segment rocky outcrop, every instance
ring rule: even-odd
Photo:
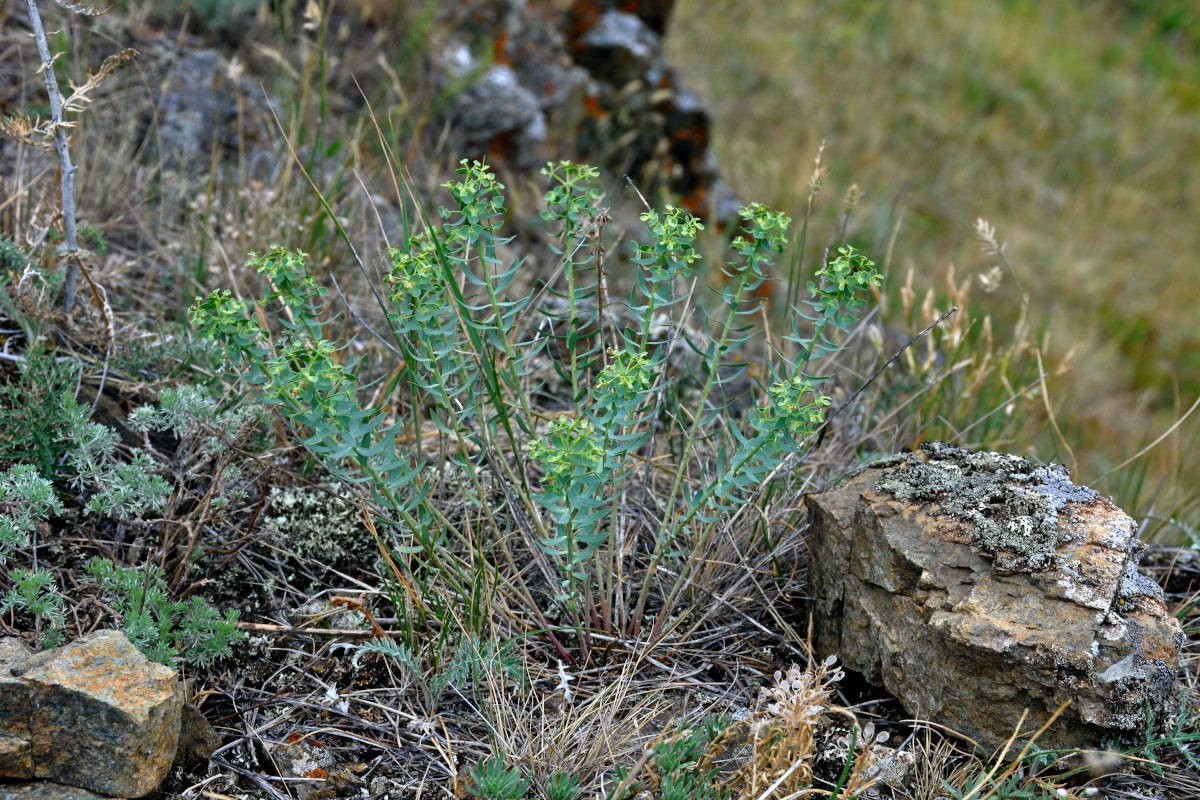
[[[429,148],[454,158],[478,158],[525,173],[535,173],[548,161],[566,159],[594,164],[616,177],[628,174],[648,198],[665,190],[678,198],[677,204],[710,221],[736,223],[740,199],[720,178],[710,143],[710,118],[701,100],[685,88],[664,55],[663,40],[673,4],[665,0],[556,0],[544,3],[474,0],[466,4],[444,4],[434,12],[440,22],[423,45],[421,80],[436,88],[428,110],[433,112]],[[279,166],[281,137],[258,82],[241,63],[211,49],[182,46],[175,36],[137,41],[144,67],[156,87],[153,103],[141,113],[146,149],[156,164],[183,175],[206,175],[214,166],[236,166],[254,179],[267,180]],[[359,91],[348,85],[337,102],[353,103]],[[365,23],[337,17],[337,24],[356,30]],[[390,37],[369,45],[389,47]]]
[[[413,113],[399,126],[401,135],[423,137],[420,150],[436,158],[478,158],[534,179],[546,162],[568,159],[601,167],[615,181],[628,174],[653,204],[667,191],[674,203],[707,220],[736,225],[740,199],[721,179],[710,143],[711,121],[702,101],[685,87],[665,55],[663,41],[672,11],[669,0],[552,0],[536,3],[499,0],[434,4],[427,37],[407,43],[363,20],[382,24],[386,14],[356,14],[337,7],[330,11],[330,27],[340,33],[327,44],[330,64],[361,60],[362,90],[340,77],[326,100],[341,113],[361,113],[362,93],[375,98],[382,90],[377,63],[409,65],[395,80],[400,85],[417,84]],[[214,168],[256,181],[270,182],[290,157],[282,147],[283,137],[272,111],[287,104],[264,97],[262,74],[293,64],[272,47],[252,48],[232,59],[226,52],[200,46],[204,39],[154,33],[152,28],[128,32],[122,43],[139,51],[137,71],[125,73],[154,88],[149,99],[123,110],[123,119],[143,142],[137,150],[149,164],[168,171],[167,185],[191,196],[190,178],[207,176]],[[325,159],[313,157],[303,136],[297,150],[320,186],[337,178],[321,174]],[[630,205],[641,212],[641,202],[630,193]],[[376,53],[379,59],[361,59],[361,52]]]
[[[120,631],[102,631],[63,647],[34,655],[18,638],[0,638],[0,777],[49,781],[117,797],[140,797],[159,787],[175,759],[180,732],[183,691],[174,669],[147,660]],[[50,791],[54,788],[27,787],[21,791]]]
[[[595,164],[617,175],[628,173],[647,196],[664,189],[679,197],[679,204],[701,217],[722,222],[735,220],[740,200],[718,177],[715,158],[709,146],[710,118],[698,98],[685,89],[664,56],[662,41],[672,4],[663,0],[577,0],[572,3],[510,3],[505,0],[484,0],[473,7],[473,27],[465,32],[493,46],[483,58],[460,38],[445,42],[433,59],[437,74],[451,99],[445,112],[449,148],[465,157],[485,157],[523,169],[564,158]]]
[[[1022,729],[1027,736],[1040,727],[1064,701],[1069,706],[1037,741],[1043,748],[1098,746],[1104,737],[1137,732],[1145,725],[1147,707],[1158,720],[1170,709],[1182,642],[1181,625],[1168,613],[1159,586],[1136,571],[1142,547],[1131,518],[1090,489],[1073,485],[1064,469],[998,453],[976,453],[936,443],[916,453],[865,468],[835,489],[809,497],[811,568],[816,643],[821,656],[835,652],[844,664],[895,695],[911,715],[939,721],[993,749],[1011,735],[1026,708],[1030,713]]]

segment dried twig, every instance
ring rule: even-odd
[[[380,628],[378,633],[374,630],[313,628],[261,623],[239,622],[238,626],[239,630],[250,632],[260,635],[295,636],[330,636],[338,638],[376,638],[380,635],[387,636]]]
[[[76,229],[74,188],[76,167],[72,163],[63,115],[64,101],[54,74],[54,58],[51,54],[36,0],[26,0],[28,13],[42,64],[40,70],[48,93],[51,110],[54,139],[54,148],[59,157],[61,178],[61,210],[63,222],[68,267],[64,287],[62,310],[64,314],[72,310],[80,260]]]

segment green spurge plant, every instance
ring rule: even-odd
[[[419,653],[427,622],[438,623],[441,647],[465,634],[480,634],[489,614],[491,575],[507,565],[515,593],[531,606],[557,644],[559,635],[548,620],[558,615],[586,648],[590,630],[633,631],[652,613],[655,637],[688,587],[722,523],[805,449],[831,403],[806,365],[835,348],[834,333],[851,325],[881,278],[870,259],[846,247],[811,282],[807,328],[793,331],[797,355],[766,367],[772,384],[745,429],[712,401],[738,373],[733,355],[753,337],[754,294],[785,247],[789,218],[755,203],[744,208],[720,300],[703,329],[688,328],[677,316],[682,284],[700,257],[694,243],[703,225],[677,207],[643,214],[651,240],[634,248],[636,272],[627,302],[610,298],[600,262],[605,214],[596,206],[595,169],[565,162],[548,166],[547,219],[560,265],[546,289],[557,297],[536,308],[530,290],[510,296],[521,263],[510,259],[500,230],[505,209],[501,185],[486,165],[463,162],[458,180],[443,185],[455,202],[389,253],[390,269],[376,297],[388,322],[387,348],[400,363],[352,363],[344,346],[325,337],[330,320],[303,253],[277,247],[246,262],[264,276],[263,306],[276,309],[279,331],[267,331],[245,302],[216,291],[193,306],[191,320],[239,365],[261,399],[276,408],[335,475],[367,484],[383,534],[392,597],[404,626],[405,653]],[[670,454],[667,485],[652,523],[630,511],[629,497],[646,495],[659,448]],[[433,497],[452,475],[483,526],[449,518]],[[547,416],[534,399],[564,396],[563,413]],[[361,405],[373,370],[390,378],[373,389],[376,405]]]
[[[831,336],[837,331],[845,332],[857,321],[859,314],[867,302],[866,292],[882,283],[882,277],[871,260],[851,246],[838,247],[838,257],[822,265],[816,272],[817,281],[808,282],[810,297],[805,303],[813,311],[809,315],[797,309],[796,321],[802,319],[811,324],[813,331],[807,335],[794,328],[788,340],[799,346],[799,353],[793,365],[796,370],[804,369],[813,358],[836,352],[838,345]]]
[[[555,368],[569,381],[572,405],[577,413],[582,395],[583,370],[596,352],[598,345],[584,343],[583,331],[595,329],[599,316],[599,305],[587,302],[589,297],[594,297],[598,287],[598,275],[588,277],[589,268],[598,270],[596,254],[590,235],[596,232],[598,191],[591,182],[600,176],[596,168],[565,162],[548,165],[541,173],[552,181],[544,199],[547,207],[540,216],[556,227],[550,232],[555,239],[550,246],[561,257],[565,285],[562,296],[565,301],[565,313],[552,313],[551,317],[564,324],[566,330],[562,342],[567,355],[565,370],[555,362]]]
[[[649,433],[635,429],[637,409],[643,404],[652,379],[650,362],[645,354],[620,350],[610,353],[610,361],[595,380],[591,405],[587,418],[561,417],[551,422],[542,438],[531,442],[530,453],[543,467],[542,491],[536,497],[549,513],[558,533],[540,541],[543,551],[562,560],[567,574],[561,583],[566,592],[558,598],[571,601],[575,583],[588,578],[581,568],[609,538],[601,523],[610,516],[615,486],[619,485],[630,456],[644,444]]]
[[[429,484],[419,476],[421,461],[402,450],[397,441],[402,424],[382,425],[385,415],[381,409],[363,409],[358,401],[351,372],[335,359],[340,354],[322,334],[321,310],[315,301],[324,293],[304,271],[306,254],[276,247],[263,257],[253,253],[247,263],[265,275],[268,281],[263,298],[265,304],[279,303],[284,313],[283,332],[272,338],[249,312],[248,304],[225,293],[214,293],[191,309],[192,320],[203,332],[220,342],[234,363],[247,363],[246,377],[265,403],[276,408],[298,429],[305,432],[304,445],[323,459],[333,474],[352,481],[368,479],[374,497],[397,516],[388,522],[405,525],[408,540],[395,547],[400,553],[422,553],[439,576],[448,582],[457,598],[469,596],[457,564],[448,560],[434,517],[437,510],[422,501]]]

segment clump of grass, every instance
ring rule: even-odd
[[[352,359],[344,342],[330,339],[331,317],[305,253],[276,247],[247,261],[265,280],[259,307],[274,310],[274,326],[229,292],[215,292],[192,307],[192,322],[219,345],[242,377],[337,478],[364,484],[363,522],[378,542],[399,631],[359,649],[390,658],[420,689],[430,712],[448,687],[478,700],[509,766],[491,760],[469,785],[499,791],[520,777],[511,764],[529,764],[540,787],[570,766],[547,756],[592,722],[555,722],[543,737],[509,738],[503,658],[491,657],[498,619],[525,619],[537,629],[531,636],[560,659],[562,709],[572,707],[571,673],[590,661],[614,659],[613,649],[670,653],[714,622],[704,608],[715,589],[727,595],[744,585],[749,603],[792,584],[788,571],[800,542],[739,520],[763,490],[800,472],[833,401],[820,391],[827,379],[809,370],[838,351],[838,334],[854,327],[882,278],[869,258],[847,246],[820,266],[809,283],[808,321],[796,324],[788,349],[761,368],[768,389],[750,409],[734,414],[720,403],[721,392],[750,365],[744,356],[759,306],[754,294],[786,247],[789,219],[756,203],[745,207],[722,288],[699,323],[684,318],[684,280],[700,257],[694,243],[702,225],[677,208],[643,214],[650,240],[634,250],[639,272],[626,302],[611,295],[599,268],[602,221],[593,169],[564,162],[548,167],[547,214],[559,263],[555,279],[535,294],[515,280],[522,264],[510,256],[501,226],[505,211],[502,187],[484,164],[463,162],[459,180],[444,185],[453,202],[387,255],[391,267],[377,293],[383,321],[372,358]],[[716,732],[702,741],[685,736],[655,755],[643,777],[674,797],[718,793],[699,758]],[[612,768],[608,750],[569,772],[592,785]],[[589,712],[606,730],[626,726],[627,701]]]

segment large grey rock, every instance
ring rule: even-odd
[[[1062,467],[1042,467],[1017,457],[934,444],[915,454],[864,469],[833,490],[809,497],[811,568],[816,644],[821,655],[836,653],[845,665],[895,695],[911,714],[941,722],[993,749],[1011,735],[1026,707],[1031,712],[1022,729],[1027,735],[1038,729],[1065,700],[1070,706],[1037,742],[1044,747],[1098,746],[1103,738],[1140,731],[1148,708],[1160,720],[1171,705],[1183,638],[1179,622],[1168,613],[1158,585],[1136,572],[1141,546],[1132,519],[1092,490],[1073,485]]]
[[[482,75],[457,98],[455,108],[461,115],[459,122],[463,132],[474,139],[484,141],[503,133],[516,133],[540,125],[540,108],[536,98],[520,84],[513,69],[506,65],[495,65],[485,70]]]
[[[227,87],[227,63],[214,50],[183,51],[169,71],[157,105],[157,133],[163,159],[167,165],[197,171],[207,164],[214,144],[220,145],[219,133],[226,125],[232,98]]]
[[[139,797],[157,788],[168,772],[176,753],[180,730],[182,687],[173,669],[147,660],[120,631],[103,631],[63,647],[33,655],[17,639],[0,640],[0,660],[4,675],[0,680],[0,743],[0,778],[43,779],[118,797]]]
[[[32,651],[19,639],[14,637],[2,637],[0,641],[0,777],[15,777],[20,778],[33,776],[32,756],[32,741],[26,731],[31,715],[31,706],[24,682],[19,676],[27,670]]]

